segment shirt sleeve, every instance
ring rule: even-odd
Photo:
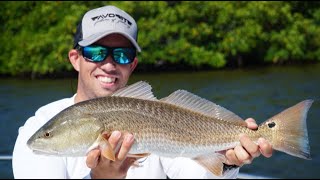
[[[237,178],[239,172],[239,168],[235,168],[231,170],[226,171],[223,176],[220,177],[215,175],[208,171],[198,163],[191,159],[182,157],[172,158],[161,157],[160,159],[163,167],[163,169],[167,175],[170,179],[179,179],[183,178],[190,179],[188,178],[197,179],[225,179],[223,178],[232,179]]]
[[[51,118],[62,110],[71,105],[74,104],[74,97],[62,99],[48,104],[39,108],[35,113],[35,115],[31,117],[26,121],[24,125],[19,128],[17,137],[13,151],[12,158],[12,167],[14,178],[21,179],[62,179],[76,177],[84,177],[88,172],[76,166],[82,173],[78,176],[70,175],[70,172],[73,173],[72,170],[68,172],[68,164],[71,165],[72,161],[67,161],[67,157],[50,156],[34,154],[31,149],[27,146],[27,142],[32,135]]]
[[[34,154],[27,146],[27,141],[36,130],[37,125],[31,122],[37,121],[34,115],[33,117],[29,118],[27,122],[24,126],[20,127],[17,139],[14,147],[12,159],[12,165],[14,178],[21,179],[36,179],[40,178],[44,179],[53,178],[57,179],[62,178],[66,178],[67,174],[63,158],[50,156],[38,155]]]

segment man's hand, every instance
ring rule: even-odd
[[[102,156],[99,149],[95,149],[91,151],[87,154],[87,158],[86,163],[89,168],[91,168],[91,179],[100,178],[126,178],[127,172],[131,165],[135,162],[136,158],[127,157],[127,154],[132,146],[134,142],[134,138],[132,134],[127,134],[123,135],[118,131],[114,131],[111,135],[108,140],[110,144],[115,152],[116,160],[112,161]]]
[[[234,149],[230,149],[226,151],[225,155],[227,159],[227,160],[226,164],[231,165],[243,166],[245,164],[251,164],[254,158],[258,157],[262,154],[264,156],[268,158],[272,156],[273,148],[272,150],[272,145],[264,139],[259,137],[258,144],[254,143],[247,135],[241,133],[240,137],[240,141],[241,145],[236,146]],[[250,118],[249,118],[246,120],[247,126],[248,128],[253,129],[253,130],[259,128],[254,119]]]

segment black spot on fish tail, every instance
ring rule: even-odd
[[[268,127],[271,128],[275,127],[276,123],[274,122],[270,122],[269,124],[268,122]]]

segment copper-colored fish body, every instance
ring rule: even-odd
[[[89,100],[78,103],[65,109],[50,120],[29,139],[28,145],[36,153],[60,156],[85,156],[87,152],[94,148],[100,147],[105,157],[114,160],[114,153],[107,140],[101,137],[102,132],[110,133],[116,130],[125,133],[132,133],[136,141],[129,152],[132,157],[142,157],[152,153],[162,156],[173,157],[183,156],[193,159],[216,175],[221,175],[222,167],[225,157],[216,152],[232,148],[239,144],[239,134],[245,133],[255,142],[261,137],[265,138],[272,144],[274,149],[302,158],[310,159],[310,151],[306,123],[307,112],[313,101],[305,100],[262,123],[257,130],[252,130],[246,127],[244,120],[230,111],[212,102],[197,96],[184,90],[178,90],[166,97],[159,100],[154,97],[150,85],[144,82],[139,82],[115,92],[112,96],[103,97]],[[67,143],[62,139],[68,138]]]

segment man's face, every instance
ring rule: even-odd
[[[135,68],[137,64],[137,58],[130,64],[124,65],[120,65],[114,62],[110,54],[105,61],[97,63],[95,62],[90,62],[84,59],[83,56],[80,56],[78,72],[79,72],[78,79],[78,87],[76,101],[81,101],[98,97],[101,97],[109,95],[120,88],[124,87],[127,83],[130,76],[132,72]],[[132,47],[130,41],[123,36],[119,34],[111,34],[99,40],[94,44],[112,47]]]

